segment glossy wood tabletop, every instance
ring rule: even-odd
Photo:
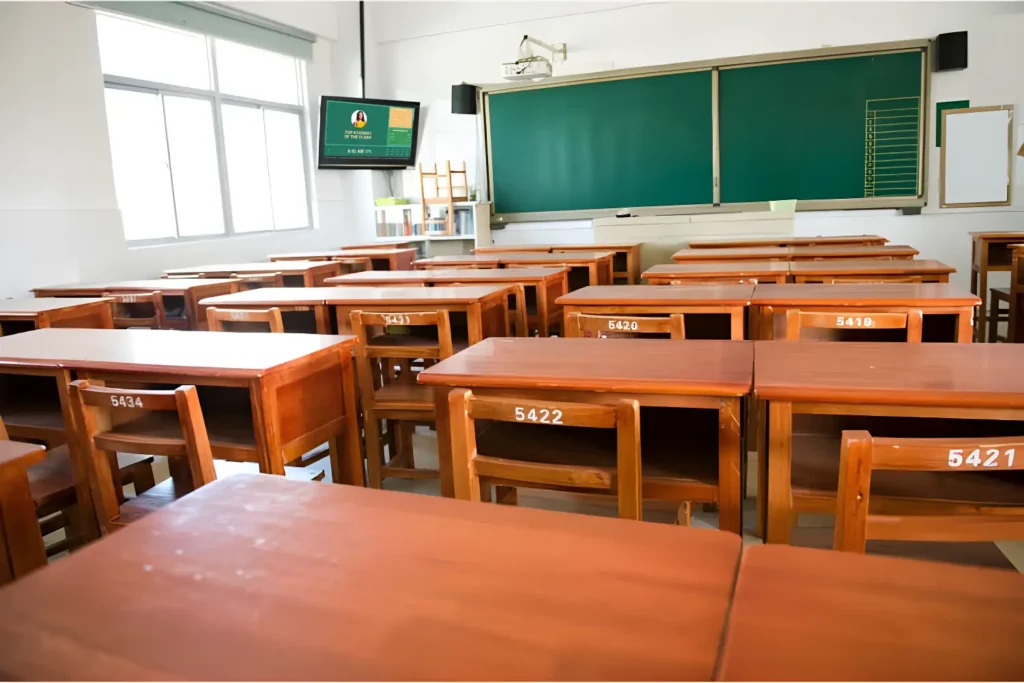
[[[755,391],[760,399],[811,402],[866,403],[896,405],[1024,408],[1024,345],[931,343],[925,344],[862,342],[825,343],[814,341],[756,341],[755,346]]]
[[[819,261],[795,261],[790,264],[790,274],[795,275],[839,275],[848,274],[852,275],[917,274],[948,274],[956,272],[955,268],[936,260],[896,260],[870,259],[844,260],[839,259]]]
[[[754,291],[754,285],[684,285],[668,287],[655,287],[643,285],[612,285],[608,286],[588,286],[561,296],[556,300],[557,304],[569,306],[606,305],[656,305],[673,304],[678,305],[719,304],[747,305]]]
[[[204,265],[194,267],[170,269],[163,271],[169,275],[186,275],[195,273],[214,274],[218,275],[222,274],[243,273],[261,273],[280,272],[284,274],[303,274],[312,269],[324,268],[326,264],[321,261],[314,261],[292,260],[294,261],[266,262]]]
[[[614,257],[614,252],[608,251],[569,251],[556,253],[534,252],[504,252],[497,254],[499,260],[502,264],[551,263],[585,264],[597,260],[610,259]]]
[[[741,396],[749,392],[753,367],[752,343],[744,341],[641,339],[533,338],[489,338],[421,372],[418,380],[426,384],[471,387],[582,390],[684,395]]]
[[[263,287],[234,293],[204,298],[199,303],[204,306],[217,306],[229,308],[233,305],[244,305],[248,306],[259,305],[269,306],[284,305],[323,305],[328,295],[334,292],[334,287]]]
[[[349,306],[361,304],[379,305],[384,304],[413,304],[420,305],[436,303],[471,303],[498,296],[507,293],[509,286],[499,284],[481,284],[468,286],[434,287],[335,287],[327,288],[326,304],[331,305],[340,305]]]
[[[146,372],[176,374],[204,374],[227,377],[254,377],[266,371],[320,351],[354,344],[354,337],[304,334],[242,334],[227,332],[216,332],[157,330],[42,329],[0,338],[0,364],[20,364],[64,367],[77,370]]]
[[[50,297],[59,294],[65,296],[72,294],[77,295],[97,295],[107,292],[132,291],[159,291],[166,294],[179,295],[189,290],[211,286],[226,285],[239,282],[235,279],[223,278],[178,278],[173,279],[129,280],[102,282],[74,283],[36,288],[32,290],[37,297]]]
[[[447,266],[470,265],[489,268],[498,268],[500,265],[499,254],[464,254],[462,255],[445,255],[419,259],[413,262],[413,265],[417,267],[434,267]]]
[[[668,278],[689,279],[698,279],[710,277],[732,277],[743,278],[776,277],[781,274],[789,274],[790,263],[783,261],[717,261],[705,262],[663,264],[655,265],[643,272],[642,277],[646,279],[664,279]]]
[[[859,235],[855,236],[832,236],[798,237],[758,238],[716,239],[706,239],[689,241],[688,245],[691,249],[708,248],[725,248],[774,246],[778,247],[824,245],[880,245],[885,244],[890,240],[877,235]]]
[[[33,320],[41,313],[61,311],[83,306],[87,306],[108,301],[108,299],[98,298],[26,298],[24,299],[0,299],[0,317],[12,320],[20,319]]]
[[[747,547],[742,558],[718,675],[719,680],[1019,680],[1024,672],[1024,576],[1015,571],[997,570],[825,550],[770,545]]]
[[[342,246],[338,249],[343,250],[372,249],[397,249],[413,247],[415,243],[408,239],[383,239],[373,243]]]
[[[977,296],[947,283],[834,284],[758,284],[751,299],[751,304],[781,306],[786,305],[893,306],[973,306],[981,302]]]
[[[461,269],[441,269],[406,271],[365,271],[328,278],[324,284],[352,286],[407,283],[412,284],[454,282],[518,282],[540,280],[559,276],[568,272],[566,267],[536,267],[511,269],[499,268]]]
[[[879,246],[845,245],[801,246],[686,249],[675,252],[672,258],[677,262],[711,261],[718,260],[786,260],[795,261],[803,259],[878,258],[877,259],[916,256],[919,251],[906,245],[883,245]]]
[[[558,250],[581,251],[587,251],[626,250],[641,247],[644,243],[640,241],[625,241],[621,242],[603,242],[591,244],[541,244],[519,245],[494,245],[474,248],[474,253],[495,253],[521,251],[540,252]]]
[[[768,260],[787,260],[789,252],[788,247],[745,247],[739,248],[683,249],[674,253],[672,257],[675,262],[684,263],[710,261]]]
[[[366,680],[711,680],[742,544],[737,535],[707,530],[477,503],[242,473],[209,485],[84,550],[31,575],[3,591],[0,610],[0,676],[19,679]]]
[[[413,254],[417,251],[414,247],[402,248],[385,246],[378,248],[350,248],[346,249],[272,254],[267,257],[272,261],[297,260],[309,259],[314,260],[339,259],[363,257],[380,258],[395,255]]]

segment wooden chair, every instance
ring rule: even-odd
[[[990,342],[1003,342],[1016,343],[1023,340],[1019,338],[1018,331],[1020,311],[1018,303],[1024,291],[1024,257],[1021,253],[1024,249],[1024,245],[1016,244],[1008,245],[1011,255],[1010,280],[1010,287],[1004,288],[990,287],[987,314],[988,333],[986,339]],[[999,322],[1007,323],[1007,331],[1005,335],[998,335]],[[1002,302],[1006,304],[1005,308],[1001,307]]]
[[[119,293],[104,293],[103,297],[112,299],[113,328],[118,329],[141,328],[156,329],[166,329],[165,311],[162,294],[158,292],[140,293]]]
[[[380,489],[386,477],[430,478],[439,477],[438,470],[416,469],[412,446],[412,428],[417,424],[429,424],[435,420],[434,396],[431,387],[418,384],[408,368],[411,359],[442,360],[451,356],[453,351],[448,312],[393,313],[351,311],[351,329],[357,338],[356,363],[360,397],[363,411],[369,486]],[[393,333],[394,327],[436,327],[436,340],[425,336]],[[390,459],[384,463],[383,440],[389,441]],[[388,422],[388,433],[381,433],[381,420]],[[396,366],[405,367],[405,371],[396,374]]]
[[[586,490],[617,494],[619,517],[640,520],[642,515],[640,439],[640,409],[636,400],[622,400],[613,405],[586,404],[509,398],[476,397],[468,388],[451,391],[449,399],[456,498],[474,501],[482,500],[481,486],[518,487],[575,491]],[[559,464],[529,460],[532,442],[518,442],[524,459],[513,459],[483,455],[477,451],[476,419],[517,424],[523,423],[616,430],[616,464],[609,466],[597,461]]]
[[[207,311],[208,326],[210,331],[268,332],[273,333],[284,333],[284,328],[280,309],[276,307],[265,309],[225,309],[210,307]]]
[[[678,313],[662,317],[616,316],[570,313],[567,317],[566,337],[585,337],[589,333],[598,338],[621,336],[661,334],[669,334],[671,339],[685,339],[684,314]]]
[[[13,581],[46,564],[47,557],[32,498],[27,469],[45,458],[45,449],[41,446],[4,440],[0,442],[0,523],[0,585]]]
[[[268,272],[266,273],[251,273],[241,274],[233,273],[229,278],[241,280],[239,286],[240,291],[269,287],[284,287],[284,281],[282,272]]]
[[[526,302],[525,288],[522,283],[509,283],[512,288],[512,298],[514,306],[510,307],[510,336],[529,337],[528,312]],[[455,286],[463,286],[477,284],[472,281],[468,282],[456,282],[440,282],[434,283],[434,287]]]
[[[88,380],[78,380],[70,384],[70,401],[75,420],[75,435],[82,453],[87,457],[94,487],[94,505],[103,533],[109,533],[220,477],[246,471],[256,471],[255,463],[241,463],[214,461],[197,391],[194,386],[182,386],[170,391],[122,389],[93,386]],[[171,478],[128,500],[119,495],[114,486],[111,470],[112,455],[119,451],[167,456]],[[322,478],[323,474],[286,467],[286,476],[302,479]],[[142,415],[138,420],[122,421],[125,414]],[[169,420],[161,419],[169,412],[176,416]]]
[[[789,309],[786,313],[786,340],[799,342],[802,328],[834,329],[907,329],[907,342],[920,343],[922,339],[922,327],[923,315],[921,309],[905,312],[889,312],[851,311],[847,309],[838,308],[830,311],[803,311],[796,309]]]
[[[865,431],[843,431],[839,476],[834,548],[863,554],[868,539],[966,542],[975,541],[1024,540],[1024,506],[988,506],[976,504],[916,506],[902,509],[889,504],[887,511],[871,503],[872,470],[902,470],[919,472],[966,473],[990,473],[1024,469],[1024,437],[970,438],[945,439],[941,438],[877,438]]]

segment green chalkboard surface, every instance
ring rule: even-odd
[[[701,71],[488,94],[492,182],[496,213],[539,212],[713,203],[711,71]]]
[[[915,51],[722,69],[719,74],[720,167],[720,200],[723,204],[787,199],[818,200],[895,196],[912,197],[918,195],[923,51]]]

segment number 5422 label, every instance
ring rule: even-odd
[[[516,405],[515,410],[515,417],[517,421],[527,421],[544,424],[563,424],[562,419],[563,411],[556,409],[532,409],[526,410],[522,407]]]
[[[1016,449],[1001,450],[997,448],[978,448],[974,449],[949,449],[948,464],[950,468],[958,468],[968,464],[974,467],[986,467],[993,468],[1000,467],[1003,462],[1005,467],[1013,467]]]

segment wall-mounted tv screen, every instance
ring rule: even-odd
[[[326,96],[321,98],[318,156],[318,168],[368,169],[377,168],[405,168],[414,165],[416,154],[420,103],[382,100]]]

